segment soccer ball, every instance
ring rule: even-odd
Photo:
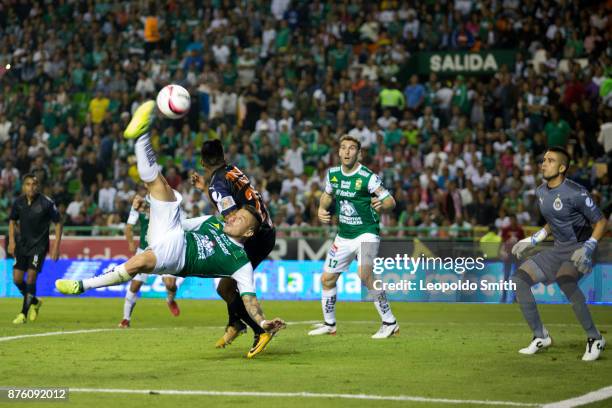
[[[157,96],[156,101],[159,111],[166,117],[170,119],[178,119],[186,115],[190,107],[190,96],[188,91],[180,85],[170,84],[161,89]]]

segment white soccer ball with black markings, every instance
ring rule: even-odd
[[[184,116],[188,113],[190,106],[190,96],[188,91],[180,85],[170,84],[161,89],[157,96],[156,101],[159,111],[166,117],[170,119],[178,119]]]

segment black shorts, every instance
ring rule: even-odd
[[[22,271],[26,271],[33,268],[37,273],[41,271],[46,257],[46,251],[41,253],[33,255],[16,255],[15,260],[14,268]]]
[[[264,260],[266,259],[275,246],[276,240],[276,232],[274,228],[263,228],[256,235],[245,242],[244,247],[246,253],[254,269]]]

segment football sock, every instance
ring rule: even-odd
[[[167,303],[170,303],[174,301],[176,296],[177,291],[177,287],[175,285],[174,288],[168,289],[167,287]]]
[[[535,282],[532,279],[524,270],[520,269],[514,276],[513,281],[516,286],[516,297],[523,315],[535,337],[541,338],[545,338],[547,335],[543,326],[531,288]]]
[[[36,285],[35,283],[33,284],[28,284],[24,285],[26,286],[24,298],[22,306],[22,313],[26,315],[27,315],[29,309],[32,304],[37,304],[38,302],[35,295],[36,295]]]
[[[395,323],[396,319],[392,312],[386,296],[386,292],[383,290],[368,290],[369,296],[373,298],[375,307],[384,323]]]
[[[336,324],[336,317],[335,313],[336,311],[337,291],[337,287],[330,289],[322,289],[322,295],[321,300],[324,320],[325,324],[332,326]]]
[[[85,290],[102,287],[110,286],[129,281],[133,278],[127,272],[125,268],[125,264],[121,264],[113,269],[111,272],[91,278],[86,279],[82,281],[83,289]]]
[[[18,283],[15,283],[15,285],[23,296],[27,295],[26,294],[26,285],[24,281],[22,281]]]
[[[253,330],[256,335],[264,333],[265,331],[261,326],[254,321],[248,313],[240,296],[236,296],[232,301],[229,306],[230,313],[231,313],[237,316]]]
[[[131,315],[136,304],[137,298],[137,293],[133,292],[128,288],[127,292],[126,293],[123,312],[123,318],[127,320],[131,320]]]
[[[578,286],[578,278],[571,276],[561,276],[556,281],[560,288],[571,303],[576,317],[587,334],[589,338],[599,339],[603,338],[594,323],[590,312],[588,308],[584,294]]]
[[[153,182],[157,177],[159,173],[159,166],[157,163],[157,158],[150,141],[150,135],[147,133],[138,138],[135,144],[135,151],[137,162],[137,167],[140,178],[145,182]]]

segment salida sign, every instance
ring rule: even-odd
[[[494,51],[488,51],[475,53],[467,52],[422,52],[418,54],[418,70],[420,74],[428,74],[432,72],[440,74],[491,74],[499,71],[503,65],[507,65],[510,70],[514,67],[516,51]]]

